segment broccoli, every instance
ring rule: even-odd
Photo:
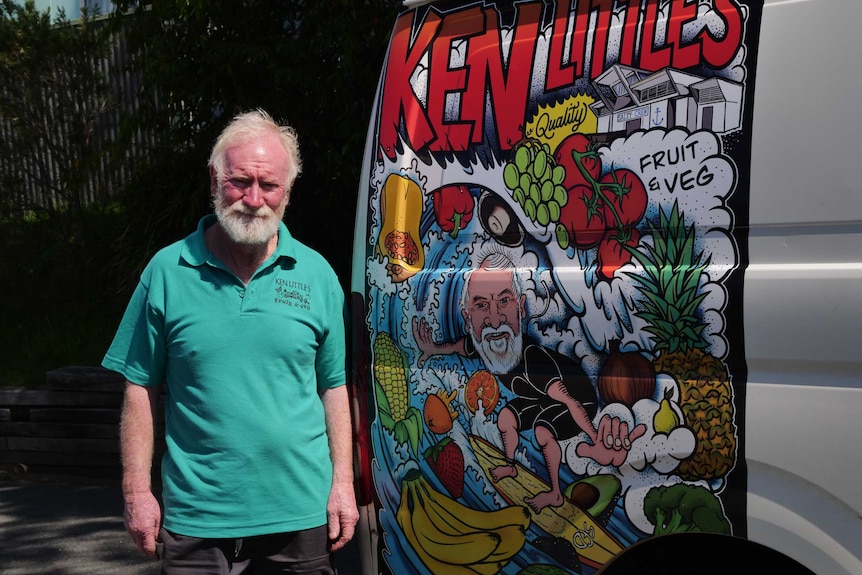
[[[730,525],[724,514],[721,503],[711,491],[704,487],[680,483],[669,486],[660,486],[650,489],[644,500],[644,513],[648,520],[655,525],[654,535],[661,535],[684,532],[706,532],[724,534],[730,534]]]

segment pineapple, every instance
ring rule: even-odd
[[[736,455],[736,431],[733,395],[728,368],[721,359],[707,353],[708,343],[703,336],[704,325],[696,312],[706,294],[698,294],[699,280],[709,264],[709,258],[702,262],[702,254],[694,251],[695,227],[685,228],[683,216],[675,203],[669,216],[660,210],[658,226],[649,224],[654,244],[644,253],[630,249],[633,256],[644,268],[645,275],[628,274],[638,285],[642,297],[637,315],[649,325],[643,329],[652,335],[655,371],[671,374],[680,385],[680,406],[684,415],[684,423],[695,433],[696,447],[692,455],[680,464],[678,473],[684,480],[711,479],[723,476],[733,467]]]

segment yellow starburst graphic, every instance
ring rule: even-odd
[[[595,133],[597,129],[597,118],[590,106],[596,100],[585,94],[578,94],[567,98],[560,103],[540,107],[537,114],[528,122],[525,131],[525,136],[548,144],[551,150],[555,150],[566,137],[577,132],[587,134]]]

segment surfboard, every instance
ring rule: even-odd
[[[565,499],[563,505],[557,507],[547,506],[537,514],[530,510],[533,523],[550,535],[564,539],[574,547],[583,563],[597,569],[623,550],[621,543],[589,514]],[[550,486],[546,482],[520,463],[515,462],[518,474],[514,477],[507,477],[495,482],[491,475],[490,470],[505,463],[504,454],[495,446],[479,436],[470,435],[469,439],[477,460],[491,483],[501,496],[511,505],[526,505],[524,499],[549,490]]]

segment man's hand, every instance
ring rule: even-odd
[[[624,463],[634,441],[646,432],[646,426],[642,424],[637,425],[629,432],[628,423],[616,417],[604,414],[599,423],[597,433],[592,445],[585,442],[579,444],[576,449],[578,456],[591,458],[601,465],[612,465],[618,467]]]
[[[417,359],[417,366],[422,367],[426,360],[434,354],[437,346],[433,338],[433,334],[430,326],[424,318],[421,319],[414,317],[412,321],[412,329],[415,341],[420,350],[420,355]]]
[[[159,533],[161,522],[161,509],[156,499],[151,492],[142,492],[125,496],[124,526],[131,536],[139,550],[144,554],[155,560],[159,559],[156,547],[156,540]]]
[[[358,509],[356,504],[353,483],[334,483],[331,489],[327,506],[328,530],[328,537],[330,541],[330,551],[334,552],[342,548],[352,539],[359,516]]]

